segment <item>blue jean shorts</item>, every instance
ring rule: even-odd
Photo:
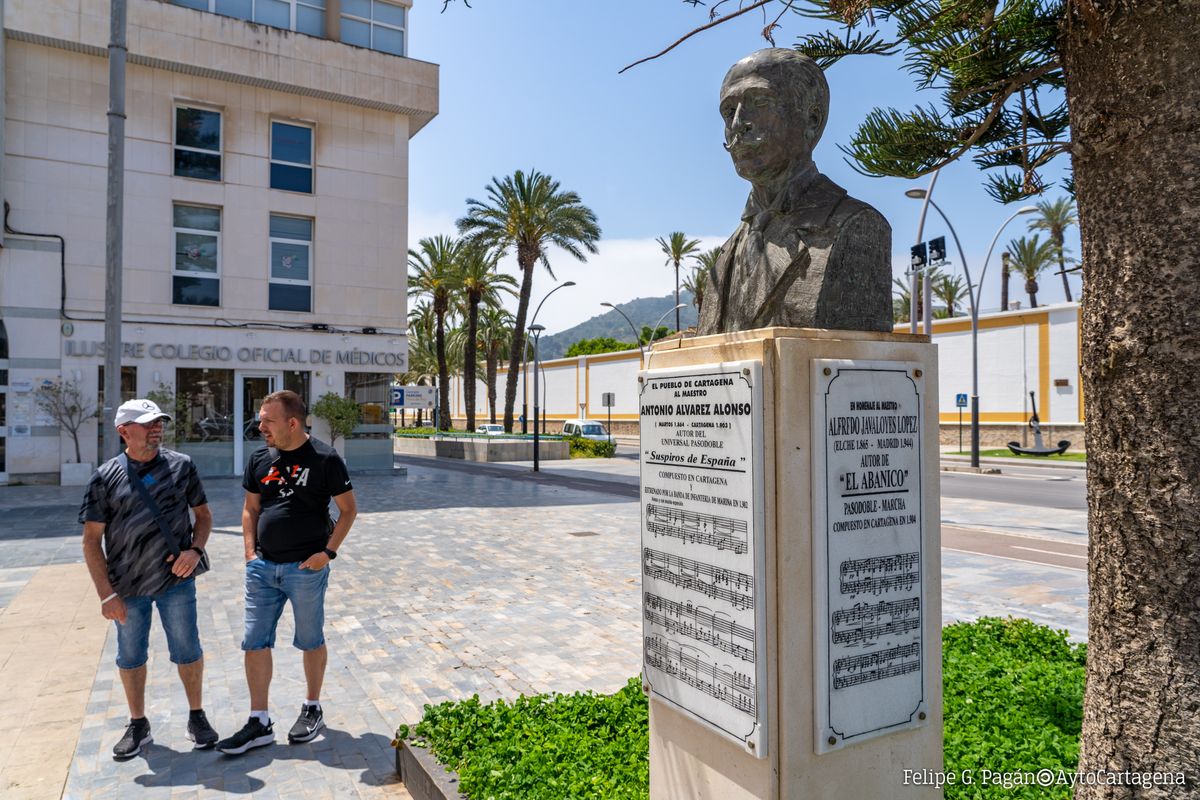
[[[189,664],[199,660],[203,654],[199,638],[197,622],[195,580],[190,578],[168,590],[155,595],[136,596],[123,599],[127,612],[125,624],[116,621],[117,635],[117,667],[123,670],[136,669],[146,664],[153,606],[157,606],[160,622],[166,634],[171,662],[180,665]]]
[[[324,614],[324,599],[330,572],[329,564],[320,570],[299,569],[302,562],[278,563],[256,557],[246,564],[245,591],[245,630],[241,649],[248,651],[274,647],[277,624],[286,601],[291,601],[295,623],[294,646],[303,651],[316,649],[325,644],[323,632]]]

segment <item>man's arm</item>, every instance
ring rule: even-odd
[[[261,510],[261,495],[246,491],[242,516],[242,524],[245,560],[248,562],[256,557],[257,526]]]
[[[212,515],[208,505],[205,503],[192,508],[195,518],[191,543],[192,547],[204,548],[211,532],[212,524]],[[173,563],[171,571],[176,576],[185,578],[191,575],[201,558],[200,554],[192,550],[184,550]]]
[[[102,547],[103,535],[106,527],[103,522],[84,522],[83,535],[83,553],[87,567],[99,597],[102,601],[115,593],[109,580],[107,564]],[[115,620],[123,624],[126,620],[126,607],[121,597],[113,597],[106,602],[102,602],[101,611],[104,618]]]
[[[348,534],[357,514],[357,506],[353,490],[349,490],[332,498],[339,511],[339,517],[330,536],[327,548],[336,552]],[[322,551],[311,556],[300,565],[300,569],[321,570],[330,562],[329,557]]]

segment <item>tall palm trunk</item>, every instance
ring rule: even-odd
[[[1005,250],[1001,255],[1001,282],[1000,311],[1007,311],[1009,308],[1009,304],[1010,264],[1010,254]]]
[[[676,330],[677,334],[681,330],[680,301],[680,285],[679,270],[680,264],[679,260],[674,260],[675,276],[675,312]]]
[[[471,293],[468,297],[469,304],[467,338],[465,345],[464,364],[463,392],[466,409],[467,431],[472,433],[476,427],[475,403],[476,397],[476,368],[478,317],[478,307],[481,297],[476,293]]]
[[[531,252],[523,245],[518,245],[518,263],[522,271],[522,281],[517,312],[514,324],[513,337],[508,372],[506,377],[505,392],[504,427],[505,431],[511,433],[513,428],[513,409],[516,397],[516,390],[525,344],[525,326],[532,289],[533,271],[536,261],[536,254]]]
[[[486,365],[487,396],[489,409],[490,423],[495,424],[497,419],[497,394],[496,385],[500,353],[498,346],[489,343]]]
[[[1196,320],[1200,297],[1195,265],[1200,264],[1200,203],[1178,201],[1195,194],[1198,157],[1195,134],[1200,125],[1200,86],[1195,73],[1195,44],[1200,38],[1200,16],[1194,2],[1151,1],[1099,5],[1104,33],[1094,36],[1087,21],[1064,26],[1064,66],[1074,142],[1073,161],[1079,211],[1086,300],[1082,305],[1083,374],[1088,458],[1089,579],[1087,676],[1079,772],[1159,765],[1170,771],[1188,771],[1189,788],[1080,786],[1076,800],[1195,797],[1196,755],[1200,750],[1200,602],[1200,489],[1200,348]]]
[[[1057,258],[1060,269],[1060,273],[1063,283],[1065,298],[1068,303],[1073,301],[1072,295],[1068,280],[1068,276],[1065,270],[1064,242],[1061,234],[1054,237],[1057,254]]]
[[[1036,294],[1039,288],[1038,282],[1034,279],[1027,279],[1025,285],[1025,290],[1029,296],[1030,304],[1030,308],[1037,308],[1037,301]]]
[[[439,408],[438,429],[443,430],[450,430],[449,377],[445,345],[445,326],[444,321],[446,310],[443,306],[442,308],[435,308],[436,320],[436,356],[438,364],[438,382]]]

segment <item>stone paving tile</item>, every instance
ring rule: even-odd
[[[414,465],[404,477],[355,477],[361,514],[333,570],[326,608],[329,662],[323,694],[328,730],[314,742],[294,747],[284,743],[304,692],[300,654],[289,645],[294,627],[288,610],[280,621],[270,704],[279,743],[236,757],[192,751],[184,736],[186,704],[157,622],[152,633],[147,707],[156,742],[144,756],[119,765],[109,755],[128,714],[114,663],[115,639],[109,635],[94,679],[64,797],[162,798],[243,795],[270,797],[407,797],[396,780],[390,740],[396,724],[419,720],[424,705],[478,694],[484,701],[536,692],[615,691],[640,669],[638,505],[621,496]],[[206,655],[205,706],[217,731],[226,736],[243,723],[249,709],[240,653],[243,564],[239,522],[242,491],[236,479],[205,482],[217,526],[210,547],[215,569],[198,580],[200,626]],[[1086,635],[1086,580],[1081,572],[944,552],[943,614],[946,621],[988,614],[1018,613]],[[34,565],[80,559],[76,512],[80,490],[54,487],[0,488],[0,514],[34,506],[60,535],[39,537],[35,514],[0,532],[5,548],[24,545],[22,564],[0,559],[0,602]],[[636,476],[636,462],[614,458],[592,478]]]

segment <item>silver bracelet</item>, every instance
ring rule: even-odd
[[[100,601],[102,606],[106,604],[113,599],[118,597],[118,594],[114,592]]]

